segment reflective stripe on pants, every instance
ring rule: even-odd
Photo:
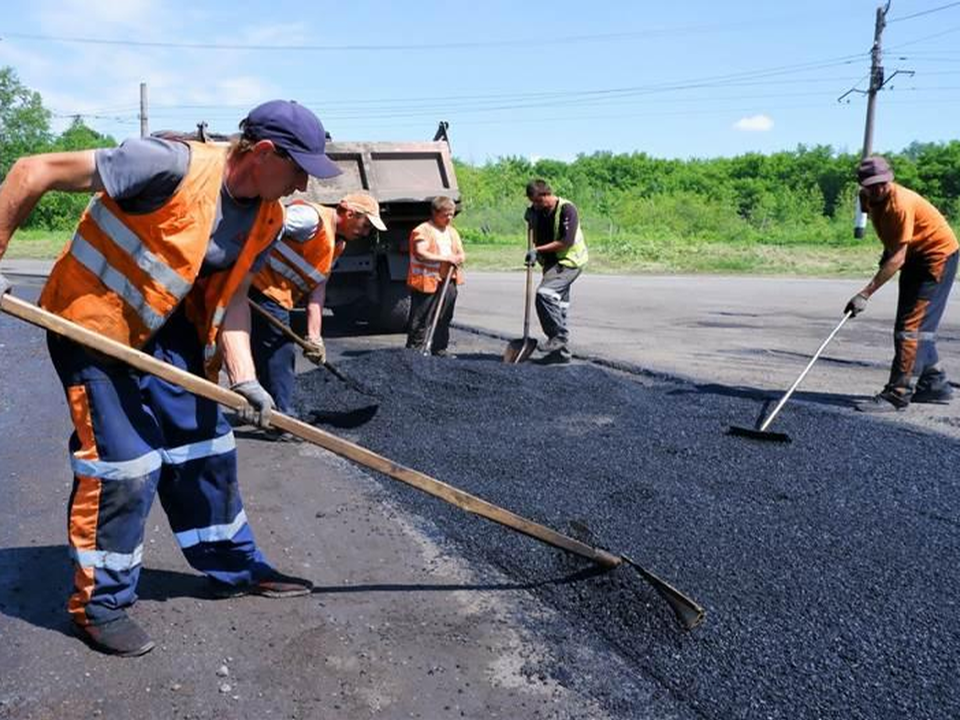
[[[891,368],[889,388],[901,388],[911,392],[918,378],[924,371],[937,365],[939,358],[936,343],[936,334],[952,288],[957,271],[958,253],[954,252],[944,263],[943,270],[938,281],[926,266],[908,264],[902,268],[899,280],[898,306],[894,332],[895,353]]]
[[[76,623],[99,624],[113,620],[135,601],[146,520],[155,494],[159,495],[173,532],[207,538],[182,549],[187,560],[195,568],[227,584],[249,583],[268,569],[246,522],[236,476],[236,453],[232,433],[217,405],[154,377],[140,373],[112,360],[91,354],[71,342],[49,334],[48,344],[54,365],[65,388],[74,425],[70,446],[75,475],[68,520],[69,540],[75,567],[75,589],[68,606]],[[143,350],[156,357],[191,372],[202,374],[202,350],[196,331],[178,312]],[[221,530],[223,526],[232,529],[229,537]]]
[[[536,291],[536,308],[541,327],[548,340],[554,338],[560,340],[564,345],[568,342],[569,336],[567,321],[570,302],[570,289],[573,283],[582,272],[582,268],[570,268],[556,263],[551,267],[544,270],[541,282]]]

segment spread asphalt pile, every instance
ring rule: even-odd
[[[497,355],[473,354],[454,360],[423,357],[410,351],[384,349],[339,362],[341,370],[381,394],[379,411],[351,429],[327,428],[392,459],[588,543],[628,555],[701,603],[708,613],[704,625],[688,633],[678,628],[669,607],[631,568],[577,575],[591,564],[467,513],[388,478],[383,483],[400,503],[431,520],[466,556],[497,565],[560,612],[561,621],[551,625],[561,657],[548,673],[575,689],[581,680],[565,670],[563,653],[573,653],[563,625],[586,628],[641,676],[655,681],[693,718],[939,718],[960,716],[960,635],[957,613],[960,590],[960,490],[956,481],[958,443],[857,414],[794,404],[785,409],[772,429],[791,434],[794,444],[761,443],[723,434],[728,424],[752,425],[761,404],[734,391],[630,375],[579,362],[569,366],[503,365]],[[303,419],[343,416],[370,402],[318,371],[300,377],[298,404]],[[640,717],[645,709],[623,684],[611,679],[597,700],[618,717]],[[594,682],[604,683],[604,668],[596,668]]]

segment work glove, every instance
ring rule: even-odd
[[[869,297],[862,293],[859,293],[850,299],[845,308],[844,313],[848,312],[852,314],[852,317],[855,317],[866,309],[867,304]]]
[[[531,249],[526,252],[524,263],[526,267],[531,267],[537,263],[537,252],[535,249]]]
[[[12,287],[11,283],[0,273],[0,296],[6,293],[11,291]]]
[[[270,415],[275,406],[274,400],[260,384],[257,380],[248,380],[233,385],[230,389],[244,397],[248,404],[237,411],[238,417],[246,423],[256,425],[262,428],[270,428]]]
[[[326,362],[326,352],[324,343],[321,337],[315,338],[308,338],[303,349],[303,354],[305,358],[314,364],[319,366]]]

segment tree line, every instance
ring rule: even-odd
[[[454,161],[464,206],[457,222],[467,242],[494,244],[522,242],[525,183],[538,176],[549,181],[559,195],[577,203],[588,239],[615,258],[673,244],[689,247],[711,242],[788,245],[841,245],[851,243],[857,155],[823,146],[801,146],[794,150],[769,154],[750,153],[729,158],[661,159],[643,153],[615,154],[603,151],[581,156],[570,162],[506,157],[480,165]],[[18,157],[34,153],[116,146],[115,140],[90,128],[78,117],[59,135],[51,131],[52,113],[43,106],[41,95],[23,85],[12,67],[0,68],[0,179]],[[953,221],[960,219],[960,140],[943,143],[915,143],[900,152],[887,154],[901,183],[921,193]],[[42,199],[25,226],[53,230],[71,230],[87,201],[82,195],[51,193]]]
[[[852,226],[857,188],[855,174],[860,155],[836,151],[829,146],[802,147],[769,155],[750,153],[728,158],[682,160],[654,158],[645,153],[615,154],[604,152],[582,155],[570,162],[507,157],[478,166],[457,162],[456,169],[465,210],[458,222],[468,238],[476,242],[514,242],[523,232],[521,217],[526,204],[523,187],[530,178],[544,177],[558,194],[578,204],[584,228],[596,243],[660,241],[789,244],[846,244],[852,242]],[[921,193],[953,221],[960,219],[960,140],[943,143],[914,143],[901,152],[887,153],[899,182]]]

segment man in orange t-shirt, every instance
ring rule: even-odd
[[[918,194],[893,182],[893,172],[884,157],[875,156],[863,159],[858,168],[862,207],[866,208],[884,248],[878,271],[867,285],[846,304],[845,311],[855,316],[864,310],[871,295],[900,270],[898,305],[894,333],[895,354],[888,383],[878,395],[857,405],[858,410],[866,412],[890,412],[904,409],[912,402],[945,404],[951,399],[953,391],[940,364],[936,346],[936,334],[956,275],[958,259],[958,244],[955,234],[942,214],[930,203]]]

